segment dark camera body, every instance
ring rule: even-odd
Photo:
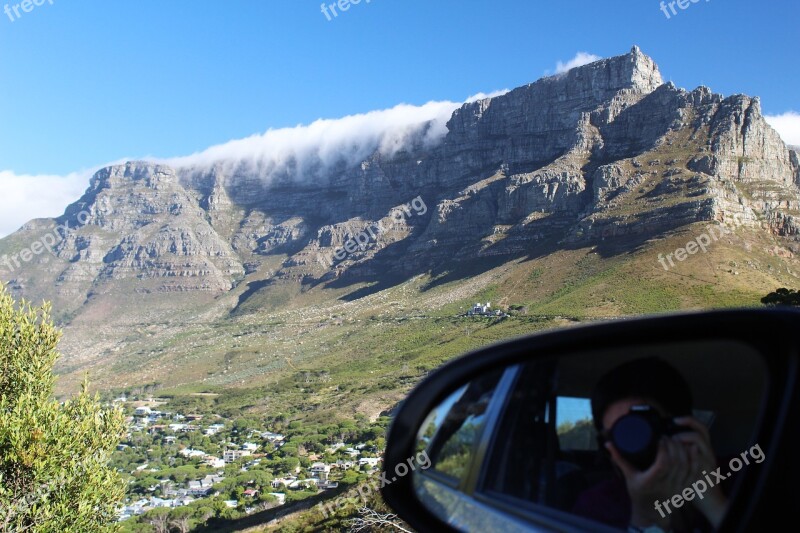
[[[647,470],[655,461],[658,451],[659,442],[662,436],[669,436],[693,430],[674,423],[672,419],[663,417],[653,407],[646,405],[631,407],[630,412],[617,420],[610,430],[609,438],[621,455],[630,463],[640,471]]]

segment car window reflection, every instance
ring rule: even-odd
[[[710,470],[727,463],[728,458],[752,447],[759,411],[766,387],[766,374],[760,355],[743,346],[714,345],[662,347],[656,358],[651,354],[589,354],[560,358],[539,359],[522,366],[492,436],[492,444],[482,467],[483,477],[478,491],[506,508],[539,510],[543,507],[625,530],[642,510],[632,504],[630,480],[653,466],[656,461],[668,460],[685,467],[687,480],[700,476],[704,465],[681,459],[682,454],[664,459],[658,446],[663,437],[674,447],[706,446]],[[645,511],[673,531],[713,531],[719,524],[738,479],[735,475],[721,484],[716,493],[719,504],[714,510],[704,501],[702,506],[688,504],[670,515],[660,516],[650,500]],[[613,381],[601,394],[597,392],[602,377],[619,368],[628,369],[624,381]],[[675,480],[674,485],[658,487],[663,501],[691,486]],[[622,460],[610,452],[608,442],[617,447],[630,446]],[[674,419],[681,416],[689,418],[693,426],[675,424]],[[610,430],[618,420],[616,442]],[[640,373],[652,367],[649,377]],[[638,464],[633,470],[621,468]]]
[[[433,471],[446,475],[454,480],[461,481],[466,477],[471,466],[474,448],[479,439],[486,417],[487,408],[494,394],[502,372],[495,372],[474,381],[455,392],[430,413],[418,438],[418,451],[426,450],[430,458]]]

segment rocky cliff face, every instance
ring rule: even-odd
[[[19,293],[44,295],[54,284],[76,312],[85,298],[104,293],[225,293],[239,285],[292,280],[314,285],[424,272],[450,263],[538,253],[539,243],[567,246],[610,239],[634,238],[642,241],[700,220],[726,221],[735,216],[785,238],[790,248],[800,232],[800,156],[788,148],[762,117],[759,99],[740,95],[724,98],[703,87],[689,92],[663,82],[655,62],[635,48],[628,54],[594,63],[516,89],[504,95],[467,104],[452,114],[444,140],[433,149],[416,144],[389,157],[377,152],[356,167],[336,169],[320,184],[284,179],[268,184],[247,173],[226,174],[222,166],[201,172],[137,162],[105,169],[96,174],[84,196],[58,220],[33,222],[3,243],[7,251],[61,224],[53,258],[43,258],[5,275]]]
[[[72,263],[80,262],[94,274],[97,281],[160,279],[162,291],[187,290],[225,291],[232,287],[234,279],[244,273],[242,263],[229,242],[213,229],[207,213],[180,183],[174,170],[164,166],[131,163],[104,169],[94,176],[85,195],[69,208],[60,222],[70,223],[76,230],[65,233],[65,238],[55,250],[57,256]],[[72,277],[66,276],[63,281],[69,282]]]

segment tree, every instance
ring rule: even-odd
[[[800,291],[796,290],[792,290],[785,288],[780,288],[775,291],[762,298],[761,302],[766,305],[781,305],[800,306]]]
[[[170,520],[170,526],[175,529],[180,533],[188,533],[191,529],[192,510],[186,507],[181,507],[171,512],[169,516]]]
[[[89,394],[86,381],[77,396],[60,404],[53,397],[53,367],[58,357],[56,349],[60,334],[51,321],[49,303],[36,310],[24,302],[18,307],[4,286],[0,285],[0,451],[0,531],[57,531],[92,532],[110,529],[115,522],[117,508],[125,493],[125,485],[108,463],[109,458],[124,433],[124,415],[119,409],[101,407],[98,397]]]
[[[147,513],[145,521],[152,526],[156,533],[169,533],[169,511],[163,508],[159,508]]]
[[[271,483],[273,479],[273,475],[269,472],[265,470],[255,469],[248,472],[250,480],[259,490],[263,490],[271,488]]]
[[[204,524],[208,522],[212,518],[216,515],[216,511],[211,507],[207,505],[202,505],[196,510],[195,516],[199,521],[200,523]]]
[[[411,533],[410,529],[407,529],[400,521],[397,515],[389,513],[384,514],[368,507],[363,507],[358,510],[360,518],[356,518],[351,521],[350,528],[351,533],[357,533],[363,531],[370,531],[374,528],[387,526],[406,533]]]

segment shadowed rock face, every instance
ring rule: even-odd
[[[87,297],[116,293],[226,293],[239,284],[287,280],[315,284],[419,273],[451,263],[530,253],[544,240],[570,246],[634,232],[653,236],[699,220],[725,220],[736,214],[754,226],[765,220],[765,230],[793,239],[800,233],[796,215],[800,210],[800,156],[788,149],[762,116],[759,99],[740,95],[723,98],[703,86],[691,92],[664,83],[654,61],[635,47],[629,54],[592,63],[491,98],[467,104],[452,113],[446,137],[433,149],[416,143],[391,157],[376,153],[356,167],[335,169],[320,184],[284,179],[268,185],[252,174],[225,175],[220,167],[201,172],[138,162],[103,169],[94,176],[86,193],[57,220],[36,220],[0,243],[0,253],[8,253],[61,225],[53,255],[41,256],[4,276],[21,295],[51,298],[53,285],[70,310],[77,312]],[[360,248],[335,255],[356,237],[362,239]]]

